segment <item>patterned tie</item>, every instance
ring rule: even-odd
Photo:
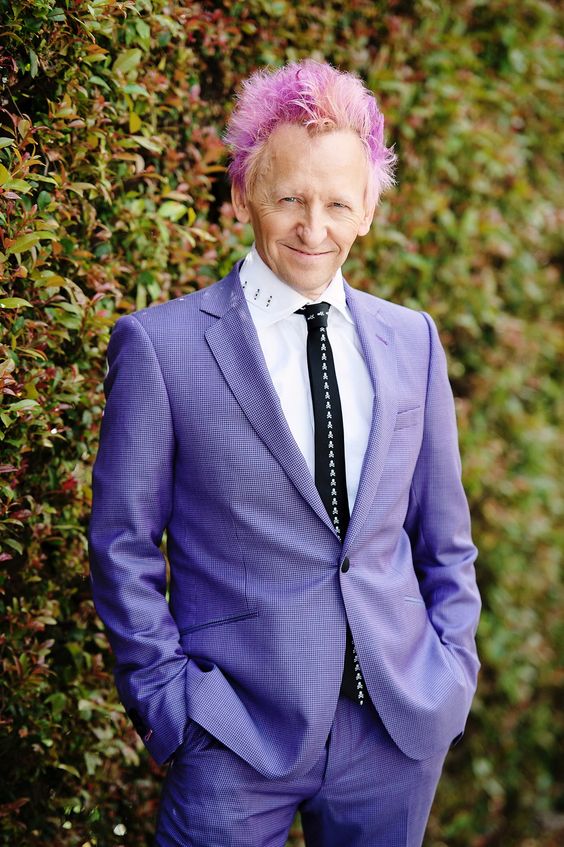
[[[343,421],[339,392],[331,347],[327,333],[327,326],[330,304],[323,302],[302,307],[297,312],[305,317],[308,329],[307,344],[307,360],[314,416],[315,462],[315,484],[340,540],[344,538],[350,518],[346,482]],[[341,686],[341,693],[362,705],[365,697],[364,682],[349,626],[347,621],[347,632],[344,671]]]

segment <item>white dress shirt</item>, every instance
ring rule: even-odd
[[[331,306],[327,330],[333,354],[343,416],[347,489],[350,513],[354,505],[371,425],[373,401],[373,388],[354,323],[346,302],[342,275],[339,269],[329,285],[317,301],[311,301],[278,278],[263,261],[253,245],[240,268],[240,279],[270,375],[292,434],[307,463],[310,472],[314,477],[314,419],[307,361],[307,325],[303,316],[294,314],[296,310],[311,302],[328,302]]]

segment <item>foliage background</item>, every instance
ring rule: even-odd
[[[2,381],[0,481],[1,594],[0,676],[0,842],[4,847],[149,845],[161,772],[147,759],[114,694],[109,647],[91,603],[87,576],[86,529],[91,495],[89,482],[102,406],[104,356],[111,327],[121,313],[188,292],[219,278],[250,242],[250,231],[232,222],[221,135],[235,86],[256,67],[311,55],[359,72],[374,90],[387,117],[387,137],[399,154],[398,187],[384,198],[371,234],[362,240],[346,267],[352,284],[434,314],[447,348],[458,410],[465,479],[474,519],[484,611],[479,634],[483,670],[465,741],[451,752],[430,821],[427,847],[555,847],[564,833],[561,773],[562,594],[559,584],[562,501],[557,468],[562,449],[557,432],[561,291],[558,287],[562,224],[557,198],[562,179],[559,160],[562,60],[561,22],[556,1],[514,0],[297,2],[260,0],[185,3],[173,0],[0,0],[0,373]],[[301,843],[297,821],[291,843]]]

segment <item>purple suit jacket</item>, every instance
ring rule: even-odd
[[[410,757],[420,760],[446,748],[463,730],[475,688],[479,664],[474,639],[480,607],[466,499],[461,484],[455,415],[443,351],[431,318],[345,286],[374,387],[373,421],[357,496],[344,544],[339,542],[304,459],[291,434],[269,375],[235,268],[226,278],[202,291],[118,319],[111,337],[105,386],[107,401],[93,477],[93,505],[89,531],[92,584],[96,607],[107,628],[116,659],[115,674],[120,696],[156,762],[165,762],[181,743],[189,720],[195,720],[264,775],[277,776],[308,771],[321,753],[334,715],[341,680],[347,615],[370,696],[394,742]],[[165,560],[160,547],[165,529],[170,570],[169,598]],[[346,573],[339,568],[346,556],[351,564]]]

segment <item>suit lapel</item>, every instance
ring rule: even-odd
[[[240,285],[237,265],[225,280],[207,291],[203,301],[202,310],[217,317],[217,321],[209,327],[205,334],[207,342],[225,379],[247,418],[263,442],[282,467],[299,492],[328,527],[334,532],[333,526],[317,490],[312,476],[290,430],[268,371],[257,334]]]
[[[345,540],[345,548],[350,547],[351,542],[363,527],[373,503],[389,449],[395,425],[397,408],[397,366],[393,330],[378,318],[378,300],[372,301],[364,295],[345,284],[347,302],[355,323],[374,389],[373,410],[371,428],[360,477],[357,495]]]
[[[334,528],[316,488],[313,478],[289,428],[267,368],[258,337],[239,282],[239,263],[223,281],[207,290],[203,299],[202,310],[218,318],[205,333],[207,342],[225,379],[247,418],[263,442],[282,467],[301,495],[332,532]],[[397,409],[397,369],[393,330],[378,317],[378,301],[370,299],[345,283],[347,302],[355,323],[374,389],[372,423],[355,502],[345,540],[346,549],[365,524],[375,497],[393,435]]]

